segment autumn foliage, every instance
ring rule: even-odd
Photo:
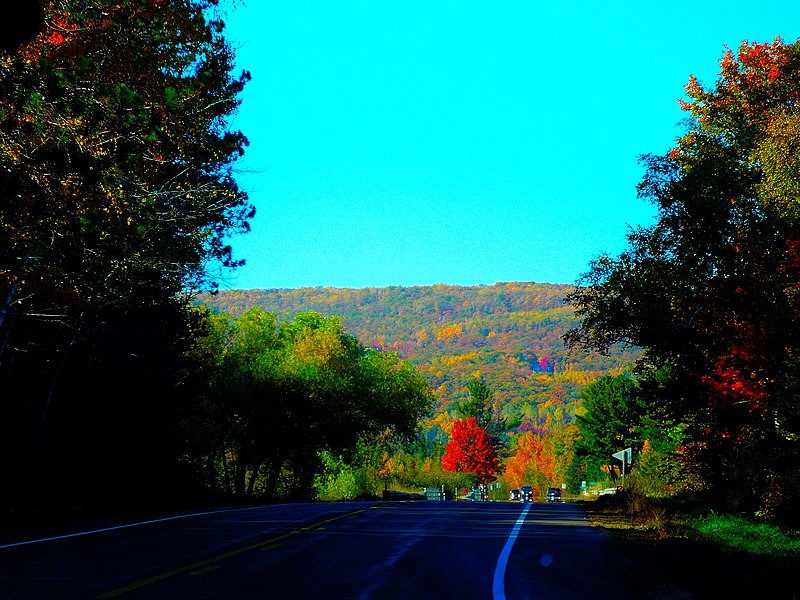
[[[573,419],[581,389],[605,373],[619,373],[633,362],[636,351],[613,349],[607,357],[594,352],[567,351],[560,336],[576,323],[570,308],[563,305],[563,298],[572,286],[516,282],[472,287],[447,285],[358,289],[304,288],[293,290],[226,290],[214,295],[203,295],[200,300],[216,309],[237,315],[254,306],[261,306],[287,320],[306,310],[341,316],[346,328],[370,347],[397,352],[420,369],[434,390],[436,414],[425,426],[448,434],[454,420],[454,404],[462,398],[470,382],[479,375],[493,391],[492,402],[498,414],[508,418],[519,431],[545,432],[563,425]]]
[[[629,247],[617,257],[604,256],[594,261],[571,299],[583,323],[566,337],[570,343],[603,349],[622,341],[645,349],[640,366],[644,395],[656,418],[686,426],[687,439],[679,454],[684,467],[704,481],[704,485],[740,510],[750,510],[763,516],[788,515],[800,502],[783,497],[778,511],[771,490],[779,480],[787,487],[800,465],[800,407],[797,400],[800,387],[800,276],[797,259],[800,236],[800,109],[800,41],[788,45],[779,38],[770,43],[743,42],[737,50],[726,49],[721,59],[719,75],[714,85],[706,85],[691,76],[680,104],[689,115],[685,133],[669,153],[642,157],[647,170],[638,194],[658,208],[656,224],[634,230],[628,235]]]
[[[556,474],[555,469],[556,465],[551,443],[542,436],[537,436],[530,432],[526,432],[519,436],[516,442],[515,454],[506,462],[504,476],[509,485],[518,488],[525,484],[531,484],[538,492],[555,484]]]
[[[495,480],[499,465],[497,453],[486,431],[478,426],[475,418],[470,418],[457,421],[454,425],[442,462],[442,468],[446,471],[475,474],[478,483],[484,483]]]
[[[572,286],[516,282],[472,287],[447,285],[359,289],[305,288],[290,290],[228,290],[199,298],[214,309],[238,315],[251,307],[260,306],[287,320],[306,310],[341,316],[346,329],[372,348],[395,351],[419,369],[434,390],[434,415],[421,423],[426,448],[391,458],[393,463],[404,467],[391,478],[409,487],[424,487],[465,480],[453,472],[441,473],[443,452],[456,421],[480,414],[466,409],[465,401],[476,378],[480,378],[491,391],[490,407],[498,419],[476,419],[491,438],[501,441],[505,449],[497,448],[501,464],[516,452],[516,438],[528,432],[546,442],[556,461],[555,484],[567,482],[575,433],[574,419],[582,389],[605,374],[617,374],[633,363],[637,350],[613,348],[606,357],[596,352],[569,351],[560,338],[575,322],[571,309],[563,305],[563,298]],[[431,470],[424,466],[428,457],[436,464]],[[507,477],[499,479],[506,489],[510,484]]]

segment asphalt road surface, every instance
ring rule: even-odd
[[[590,526],[580,506],[572,504],[410,501],[404,502],[269,505],[105,522],[57,530],[0,532],[0,598],[8,600],[93,598],[148,599],[415,599],[562,599],[582,598],[619,600],[635,596],[620,586],[622,565],[610,550],[608,531]]]

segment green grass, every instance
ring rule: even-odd
[[[696,529],[700,536],[731,550],[741,551],[764,556],[787,557],[800,557],[800,534],[782,529],[773,525],[757,523],[736,516],[711,514],[704,517],[692,519],[691,526]]]

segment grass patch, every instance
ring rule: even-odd
[[[738,517],[711,513],[708,516],[690,519],[690,526],[696,530],[701,537],[718,544],[727,549],[746,552],[757,555],[786,558],[793,557],[800,557],[800,535],[796,532],[790,532],[773,525],[757,523]]]

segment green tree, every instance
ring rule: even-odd
[[[216,1],[110,3],[98,0],[77,6],[59,2],[44,3],[46,28],[33,40],[15,52],[0,54],[0,154],[3,197],[0,232],[4,252],[0,256],[0,332],[7,336],[13,320],[52,320],[55,314],[62,325],[76,321],[75,312],[168,303],[183,291],[214,284],[212,265],[235,266],[230,246],[223,241],[232,233],[245,230],[253,211],[232,177],[231,162],[242,154],[246,141],[241,133],[227,131],[226,121],[239,105],[238,96],[250,75],[232,78],[233,52],[223,36],[223,22],[205,19]]]
[[[493,400],[494,392],[485,382],[482,378],[474,378],[467,385],[467,397],[455,403],[455,411],[457,419],[462,420],[474,418],[480,428],[485,431],[496,451],[500,453],[506,444],[504,436],[508,428],[507,419],[496,410]]]
[[[321,472],[314,476],[313,485],[317,498],[326,501],[353,500],[357,498],[360,492],[357,475],[354,468],[348,464],[340,457],[334,457],[328,450],[321,450],[318,455],[321,463]]]
[[[198,391],[198,403],[207,407],[187,427],[201,430],[200,440],[216,440],[217,448],[207,443],[198,446],[193,461],[203,478],[233,495],[274,497],[282,476],[291,473],[294,489],[310,484],[320,468],[320,457],[350,464],[360,448],[368,445],[368,439],[410,438],[416,431],[418,420],[430,411],[431,393],[422,377],[394,354],[368,350],[342,328],[341,320],[311,312],[297,315],[293,321],[278,325],[274,315],[253,307],[237,319],[208,315],[206,342],[200,338],[193,354],[205,358],[208,387]]]
[[[586,387],[581,394],[583,414],[577,415],[576,420],[581,436],[576,449],[576,458],[591,467],[604,466],[612,479],[616,479],[616,468],[619,464],[611,455],[627,447],[640,446],[639,433],[640,424],[645,413],[645,407],[639,395],[636,382],[626,375],[614,376],[604,376]],[[598,473],[590,468],[589,476],[599,477]]]
[[[684,460],[712,489],[752,510],[761,502],[769,479],[796,468],[800,454],[795,361],[799,348],[797,295],[800,228],[796,216],[798,165],[791,150],[798,143],[797,102],[800,95],[800,44],[785,44],[778,38],[771,44],[742,44],[737,53],[727,50],[720,63],[720,75],[714,87],[706,88],[692,77],[686,88],[687,131],[667,155],[643,157],[647,170],[638,194],[656,205],[659,217],[654,225],[631,230],[628,248],[617,257],[602,256],[592,263],[568,301],[574,305],[582,323],[567,336],[568,342],[605,350],[619,341],[645,349],[640,365],[643,386],[667,373],[669,381],[650,386],[655,394],[649,401],[664,408],[664,419],[686,429],[688,439]]]

